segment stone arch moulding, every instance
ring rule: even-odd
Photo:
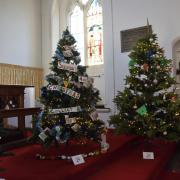
[[[179,68],[180,68],[179,66],[178,68],[176,62],[176,58],[175,55],[176,57],[176,52],[175,51],[177,50],[177,46],[179,42],[180,44],[180,36],[176,37],[172,42],[172,52],[173,66],[173,76],[176,77],[176,69]]]

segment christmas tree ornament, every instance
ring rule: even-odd
[[[87,82],[88,80],[89,79],[85,76],[78,76],[78,81],[81,82]]]
[[[77,66],[73,64],[64,63],[62,62],[58,62],[58,68],[64,70],[75,72],[77,72]]]
[[[164,135],[166,136],[167,135],[167,131],[164,131],[163,134]]]
[[[172,96],[171,99],[172,102],[176,102],[176,97],[174,96]]]
[[[80,128],[80,125],[78,124],[73,124],[75,125],[71,126],[71,128],[74,132],[78,132]]]
[[[57,109],[49,109],[49,113],[52,114],[59,114],[62,113],[60,114],[69,113],[82,112],[82,108],[80,106],[76,106],[74,107],[61,108]]]
[[[163,100],[166,100],[166,94],[163,95]]]
[[[132,107],[135,109],[137,109],[137,105],[136,104]]]
[[[149,66],[146,62],[144,65],[143,63],[143,67],[144,71],[148,72]]]
[[[147,110],[145,105],[142,105],[141,107],[136,110],[136,112],[142,116],[145,116],[143,115],[147,114]]]
[[[155,84],[157,84],[158,80],[157,82],[157,79],[154,79],[153,82]]]
[[[63,81],[65,87],[67,88],[69,84],[69,82],[67,81]]]

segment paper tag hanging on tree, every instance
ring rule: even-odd
[[[80,94],[72,90],[65,87],[60,86],[56,85],[50,85],[46,88],[49,90],[56,91],[62,91],[63,93],[68,95],[74,98],[79,99],[80,98]]]
[[[147,114],[147,110],[145,105],[142,106],[135,111],[142,116],[145,116],[143,115]]]
[[[72,64],[62,63],[64,62],[58,62],[58,68],[61,69],[70,71],[75,72],[77,72],[77,66]]]
[[[49,110],[51,114],[67,113],[77,112],[81,112],[82,110],[80,106],[75,106],[77,107],[71,107],[56,109],[51,109]]]
[[[41,140],[44,141],[48,138],[48,135],[47,135],[50,131],[50,129],[48,127],[45,129],[38,135]]]
[[[78,76],[78,81],[81,82],[87,82],[88,78],[89,77],[83,76]]]
[[[65,120],[67,125],[68,124],[76,123],[76,118],[66,118]]]
[[[98,116],[98,115],[97,111],[94,111],[90,113],[90,116],[92,120],[97,120]]]
[[[71,124],[76,122],[76,118],[69,118],[69,115],[65,115],[65,118],[66,124]]]
[[[60,90],[59,89],[58,85],[50,85],[46,88],[49,90],[56,91]]]
[[[59,88],[61,89],[63,93],[75,98],[78,99],[80,98],[80,94],[70,89],[63,87],[60,86]]]
[[[48,136],[43,132],[42,132],[38,135],[41,140],[44,141],[46,140]]]

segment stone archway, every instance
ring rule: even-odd
[[[173,62],[174,70],[174,74],[177,84],[177,92],[179,96],[180,94],[180,38],[179,38],[175,40],[173,44],[173,52],[172,50],[173,54],[173,58],[174,64]]]

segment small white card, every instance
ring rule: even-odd
[[[143,152],[143,159],[154,159],[154,153],[152,152]]]
[[[44,132],[42,132],[38,135],[41,140],[44,141],[46,140],[47,136]]]
[[[76,155],[71,157],[74,164],[75,165],[77,165],[85,163],[85,161],[82,155]]]

